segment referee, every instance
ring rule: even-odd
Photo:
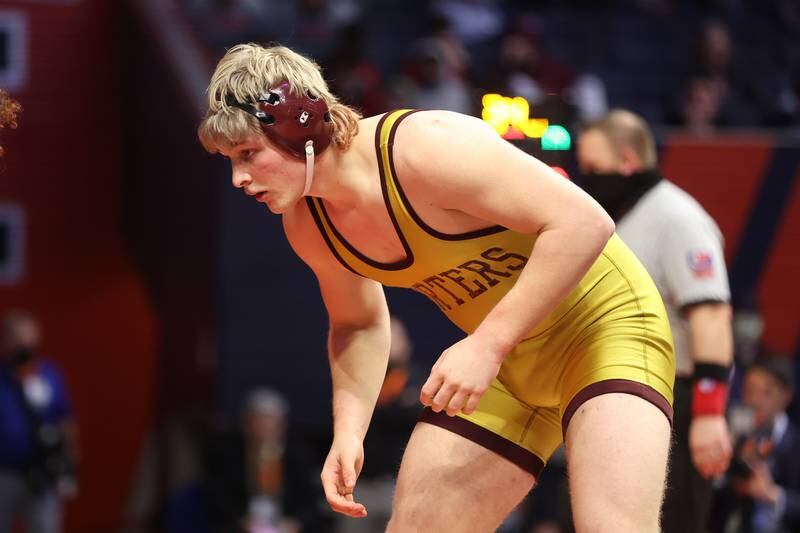
[[[585,190],[597,200],[615,220],[617,232],[639,258],[653,278],[664,300],[673,334],[677,360],[672,451],[662,518],[664,533],[705,533],[712,490],[712,479],[727,470],[732,451],[725,413],[728,380],[732,361],[732,342],[730,296],[721,235],[715,222],[694,198],[661,176],[657,168],[657,154],[652,134],[643,118],[624,110],[613,110],[607,116],[585,127],[579,137],[577,155]]]

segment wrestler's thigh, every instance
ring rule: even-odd
[[[413,432],[401,464],[393,505],[392,517],[387,531],[395,533],[493,532],[535,484],[534,476],[506,459],[463,437],[435,425],[420,422]]]
[[[659,516],[663,495],[670,439],[670,424],[663,411],[650,402],[634,394],[610,393],[593,397],[581,405],[570,420],[566,435],[566,448],[573,516],[577,533],[657,533],[659,529]]]

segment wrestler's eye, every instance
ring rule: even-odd
[[[254,150],[243,150],[239,152],[239,159],[243,161],[249,161],[252,157],[254,153]]]

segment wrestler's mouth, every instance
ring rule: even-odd
[[[268,191],[257,192],[248,190],[245,190],[246,195],[253,197],[259,202],[264,202],[268,194]]]

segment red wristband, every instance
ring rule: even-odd
[[[693,381],[693,390],[691,410],[692,416],[715,415],[724,415],[726,407],[728,391],[728,384],[708,378],[702,378]]]

